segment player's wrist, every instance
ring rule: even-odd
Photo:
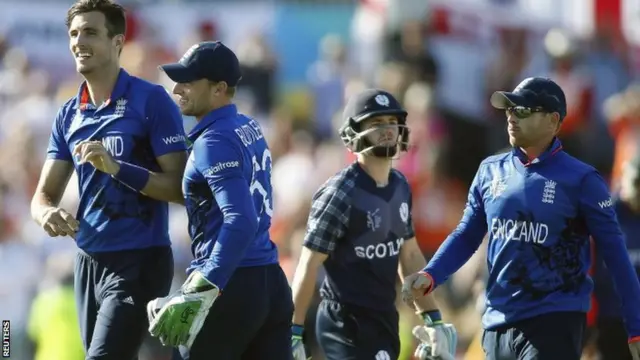
[[[302,325],[297,324],[293,323],[291,327],[292,335],[294,337],[303,338],[304,334],[304,326]]]
[[[123,161],[115,160],[114,163],[118,164],[118,169],[116,173],[112,174],[113,177],[129,187],[137,191],[141,191],[146,185],[148,181],[150,176],[150,172],[146,169]]]
[[[425,290],[424,294],[425,296],[430,294],[435,288],[436,284],[434,279],[432,275],[428,272],[425,270],[423,270],[419,272],[420,275],[425,277],[428,279],[429,283],[428,287]]]
[[[430,326],[429,327],[443,324],[442,316],[440,311],[436,309],[434,310],[430,310],[421,312],[420,315],[424,322],[426,326]]]
[[[201,272],[197,271],[193,271],[189,276],[183,285],[182,289],[184,293],[192,293],[203,292],[212,290],[216,290],[219,295],[220,293],[220,288],[212,282],[207,279]]]
[[[48,205],[41,205],[35,212],[34,220],[41,226],[43,226],[45,222],[45,217],[50,214],[50,213],[56,209],[56,207]]]

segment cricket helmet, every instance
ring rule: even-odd
[[[339,131],[342,141],[349,150],[357,154],[370,154],[377,157],[394,157],[398,151],[407,151],[409,146],[409,130],[406,124],[407,112],[393,95],[383,90],[377,89],[367,89],[350,98],[343,112],[344,121]],[[396,116],[398,125],[375,125],[363,131],[362,126],[366,120],[385,115]],[[397,129],[395,143],[391,144],[384,144],[385,141],[371,141],[373,134],[391,128]]]

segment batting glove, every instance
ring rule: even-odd
[[[169,296],[152,300],[146,305],[150,323],[149,331],[151,335],[158,338],[162,344],[174,347],[183,346],[190,348],[202,327],[212,305],[220,294],[219,288],[207,280],[200,272],[194,271],[189,276],[179,291]]]
[[[304,330],[303,326],[298,325],[294,324],[292,327],[292,351],[294,360],[307,360],[306,354],[303,341],[303,336]]]
[[[439,311],[430,311],[422,314],[425,325],[414,327],[412,334],[421,342],[416,349],[414,355],[417,359],[424,360],[454,360],[456,351],[457,341],[457,332],[455,328],[452,324],[446,324],[442,322]]]

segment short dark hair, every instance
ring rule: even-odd
[[[106,26],[109,37],[113,37],[116,35],[124,35],[126,31],[126,13],[124,8],[120,5],[110,0],[78,0],[68,9],[65,23],[68,29],[69,28],[74,17],[81,14],[91,12],[100,12],[105,16]]]

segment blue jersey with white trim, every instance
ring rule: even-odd
[[[194,258],[187,272],[198,270],[211,282],[222,288],[226,285],[236,268],[274,264],[278,262],[277,248],[270,238],[269,231],[272,217],[271,154],[259,124],[253,119],[238,113],[235,105],[228,105],[211,112],[196,125],[188,136],[193,144],[184,174],[183,188],[189,220],[189,231],[192,241],[191,246]]]
[[[484,237],[488,232],[487,262],[489,273],[486,294],[487,299],[483,322],[484,328],[491,329],[546,313],[564,311],[588,311],[593,283],[588,273],[590,266],[590,235],[594,238],[597,249],[613,273],[618,288],[622,290],[622,306],[630,335],[640,335],[640,314],[636,311],[640,298],[640,286],[626,252],[624,239],[617,220],[606,184],[593,167],[583,163],[562,151],[560,142],[556,139],[551,147],[537,159],[529,162],[520,150],[487,158],[480,166],[469,192],[468,202],[461,223],[446,240],[424,270],[432,275],[436,284],[440,284],[461,267],[479,247]]]
[[[47,154],[48,159],[72,162],[78,177],[80,199],[77,215],[80,225],[76,238],[78,247],[88,252],[100,252],[147,248],[155,246],[168,246],[170,242],[168,231],[168,204],[148,197],[130,188],[111,176],[96,169],[90,163],[78,164],[78,159],[72,156],[73,149],[80,142],[87,140],[100,140],[114,159],[134,164],[152,171],[161,171],[156,158],[170,153],[186,151],[186,138],[181,115],[175,103],[163,87],[129,75],[126,71],[121,70],[109,101],[97,108],[90,103],[87,89],[84,83],[80,86],[79,94],[65,103],[60,109],[53,124]]]

